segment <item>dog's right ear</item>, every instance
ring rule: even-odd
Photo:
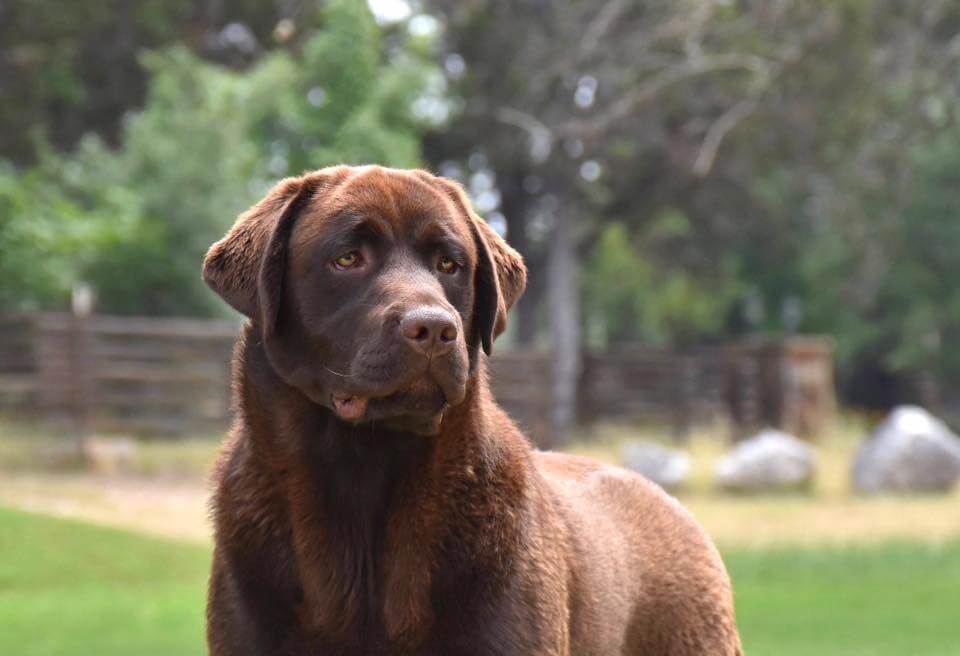
[[[277,183],[261,201],[239,216],[227,234],[210,248],[203,263],[203,277],[206,283],[237,311],[261,323],[266,335],[274,330],[279,311],[286,260],[287,243],[298,213],[311,202],[351,175],[352,167],[341,165],[310,172],[298,177],[287,178]]]
[[[260,302],[260,286],[261,270],[267,250],[277,241],[273,238],[278,231],[286,232],[295,215],[316,190],[316,174],[304,176],[284,179],[275,185],[261,201],[239,216],[226,235],[209,249],[203,264],[203,278],[207,285],[235,309],[248,317],[258,320],[264,319],[264,311],[272,311],[271,302]]]

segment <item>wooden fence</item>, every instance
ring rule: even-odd
[[[80,317],[68,314],[43,313],[0,317],[0,411],[64,423],[73,430],[177,435],[189,432],[223,430],[229,417],[229,362],[239,323],[229,321],[101,316]],[[829,341],[808,338],[785,341],[767,341],[681,352],[646,347],[585,354],[579,399],[580,420],[641,420],[672,424],[680,434],[696,424],[730,418],[735,431],[743,433],[766,424],[814,435],[832,411],[833,387]],[[551,354],[547,352],[497,352],[491,361],[492,386],[499,401],[522,426],[541,443],[549,444]]]
[[[7,318],[0,322],[0,407],[22,414],[67,422],[99,431],[176,434],[192,430],[221,429],[229,412],[228,378],[230,355],[239,325],[226,321],[95,316],[85,317],[47,313]]]

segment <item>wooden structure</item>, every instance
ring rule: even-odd
[[[645,421],[671,425],[677,437],[684,437],[693,426],[712,422],[725,415],[723,400],[724,349],[717,347],[682,351],[638,346],[585,354],[580,396],[580,415],[585,422],[611,418],[632,421]]]
[[[223,432],[229,417],[229,362],[240,323],[231,321],[42,313],[0,317],[0,412],[58,422],[78,434],[92,431],[174,435],[200,431]],[[680,352],[644,347],[585,354],[579,396],[580,416],[585,423],[597,420],[641,421],[670,424],[681,437],[694,425],[731,419],[735,436],[768,424],[810,436],[823,426],[834,406],[830,342],[809,338],[794,338],[784,341],[755,342]],[[494,391],[500,403],[540,444],[549,445],[552,356],[548,353],[498,350],[489,364]]]
[[[95,431],[173,434],[201,430],[222,431],[229,411],[229,361],[239,324],[229,321],[99,316],[80,317],[68,314],[41,313],[0,319],[0,409],[65,424],[84,432],[87,425]]]
[[[794,434],[813,438],[826,428],[832,416],[835,404],[832,356],[833,346],[830,338],[805,336],[786,339],[754,338],[728,348],[726,352],[724,389],[726,405],[738,438],[770,425]]]

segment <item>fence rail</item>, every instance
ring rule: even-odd
[[[174,434],[225,428],[230,413],[229,384],[230,356],[240,324],[231,321],[39,313],[0,317],[0,411],[66,422],[81,430]],[[578,403],[582,420],[648,420],[671,423],[680,433],[699,423],[727,419],[742,431],[768,423],[804,433],[816,433],[832,410],[833,390],[830,342],[819,338],[796,338],[683,351],[638,347],[585,355]],[[542,352],[500,351],[489,362],[495,396],[514,418],[542,444],[549,444],[551,408],[551,354]]]

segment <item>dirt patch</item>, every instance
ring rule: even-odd
[[[75,473],[63,474],[2,472],[0,476],[0,504],[25,510],[78,519],[100,524],[126,528],[149,534],[201,543],[209,541],[211,532],[207,509],[208,490],[201,484],[194,482]]]
[[[716,438],[719,428],[696,436],[681,447],[689,451],[694,462],[688,487],[678,496],[722,547],[734,548],[760,548],[785,545],[810,546],[864,544],[898,540],[941,542],[960,536],[960,488],[945,496],[865,498],[852,495],[849,484],[849,465],[864,429],[858,426],[841,427],[828,438],[815,444],[819,473],[810,495],[759,497],[738,497],[718,493],[712,482],[713,465],[730,446],[726,441]],[[0,430],[0,504],[4,505],[125,528],[151,534],[204,543],[210,541],[210,524],[207,511],[208,491],[204,482],[218,445],[214,439],[138,443],[132,459],[121,472],[48,471],[38,468],[38,448],[55,443],[50,436],[32,435],[12,439]],[[572,450],[613,463],[619,462],[625,440],[640,438],[669,443],[664,433],[620,426],[604,428],[572,446]]]

